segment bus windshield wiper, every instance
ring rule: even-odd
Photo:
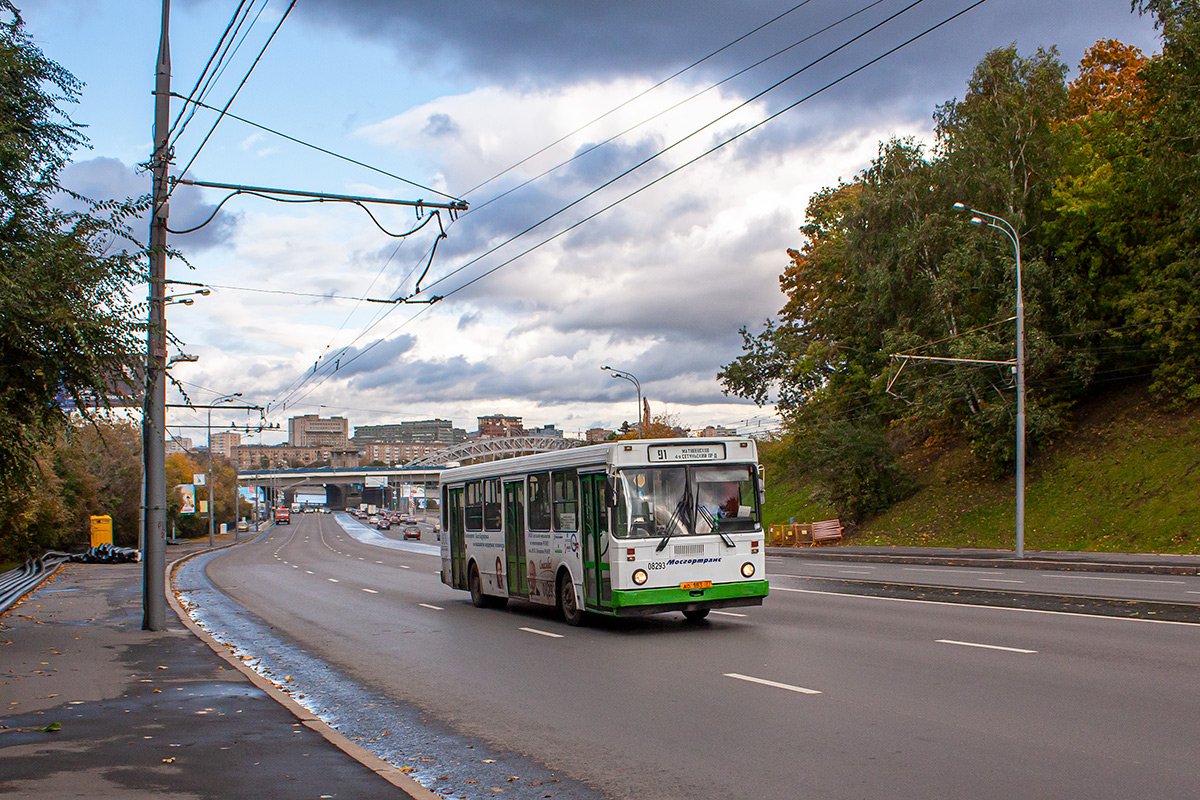
[[[728,547],[736,547],[735,542],[724,532],[719,529],[719,520],[709,511],[707,507],[701,505],[696,507],[700,515],[710,527],[711,531],[717,533]]]
[[[681,512],[685,509],[690,506],[691,494],[690,487],[686,486],[684,493],[680,498],[673,512],[666,525],[666,533],[656,548],[656,552],[661,552],[665,547],[672,535],[672,527],[681,516]]]

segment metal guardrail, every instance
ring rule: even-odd
[[[71,559],[70,554],[51,551],[40,557],[27,560],[22,566],[4,573],[0,575],[0,614],[4,613],[51,575],[65,562]]]
[[[101,563],[124,563],[140,561],[139,551],[130,548],[116,547],[110,544],[103,544],[79,554],[70,554],[58,551],[49,551],[40,557],[27,560],[22,566],[0,574],[0,614],[4,613],[53,574],[64,562]]]

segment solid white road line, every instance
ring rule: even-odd
[[[1116,581],[1121,582],[1135,582],[1161,584],[1184,584],[1185,581],[1147,579],[1125,578],[1097,576],[1063,575],[1044,575],[1041,577],[1084,580]]]
[[[987,649],[1026,654],[1036,654],[1036,650],[1009,647],[944,639],[934,640],[939,643],[970,647]]]
[[[558,634],[549,632],[527,627],[521,627],[519,630],[532,633],[549,638],[564,638],[563,634]]]
[[[378,594],[379,592],[375,590],[367,588],[364,588],[361,590],[367,593]]]
[[[418,606],[433,610],[438,610],[440,611],[445,609],[439,606],[434,605],[425,603],[419,603]]]
[[[988,574],[988,573],[976,571],[964,571],[963,569],[949,568],[910,567],[902,568],[907,571],[931,572],[938,573],[947,573],[963,575],[971,575],[978,576]]]
[[[822,693],[816,690],[773,681],[735,673],[724,673],[723,676],[743,681],[762,685],[786,690],[798,693],[814,695]]]
[[[771,585],[770,592],[779,591],[892,602],[939,605],[951,607],[981,609],[1022,613],[1069,616],[1085,619],[1100,620],[1110,620],[1167,625],[1195,627],[1197,623],[1181,621],[1154,619],[1149,618],[1091,614],[1076,612],[997,606],[911,598],[898,598],[842,592],[796,589]]]
[[[746,614],[716,610],[712,610],[710,613],[712,614],[724,616],[743,618],[747,616]]]

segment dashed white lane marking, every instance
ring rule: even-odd
[[[375,590],[367,588],[364,588],[361,590],[367,593],[378,594],[379,592]]]
[[[1135,582],[1161,584],[1184,584],[1184,581],[1163,580],[1151,579],[1124,578],[1097,576],[1061,575],[1053,576],[1049,574],[1042,577],[1051,578],[1086,580],[1117,581],[1122,582]]]
[[[445,609],[439,606],[434,605],[425,603],[419,603],[418,606],[433,610],[438,610],[440,611]]]
[[[1021,580],[1009,579],[987,578],[980,578],[978,582],[1008,583],[1006,584],[1022,584],[1025,582]]]
[[[330,578],[326,579],[331,582],[336,582],[334,583],[340,582],[338,579]]]
[[[822,693],[820,691],[807,688],[744,675],[737,673],[724,673],[723,676],[743,681],[799,693],[813,695]]]
[[[376,564],[378,564],[382,565],[384,563],[381,561],[375,561]]]
[[[398,566],[402,569],[410,569],[410,566],[406,565],[400,565]],[[378,562],[381,563],[383,562]]]
[[[306,573],[311,575],[314,574],[311,570],[306,570]]]
[[[1200,591],[1193,591],[1189,590],[1185,592],[1188,594],[1200,594]]]
[[[939,639],[935,642],[946,644],[969,647],[986,649],[1003,651],[1024,654],[1036,654],[1036,650],[1009,647],[996,645],[960,641],[944,639]]]
[[[527,627],[521,627],[519,630],[550,638],[564,638],[563,634],[558,634]]]
[[[869,574],[872,572],[870,570],[862,569],[839,569],[838,572],[844,574]]]
[[[710,613],[717,615],[733,617],[742,618],[746,617],[748,615],[742,613],[730,612],[716,610],[712,610]]]

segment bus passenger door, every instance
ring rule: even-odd
[[[465,571],[465,545],[463,503],[463,489],[459,488],[447,489],[446,516],[446,534],[449,538],[449,546],[451,557],[451,569],[452,587],[460,589],[468,589]]]
[[[525,531],[524,496],[524,481],[504,482],[504,517],[505,547],[507,559],[507,589],[510,596],[529,597],[527,566]]]
[[[608,480],[604,473],[580,475],[581,491],[584,556],[584,603],[586,607],[606,611],[611,607],[611,577],[608,553]]]

